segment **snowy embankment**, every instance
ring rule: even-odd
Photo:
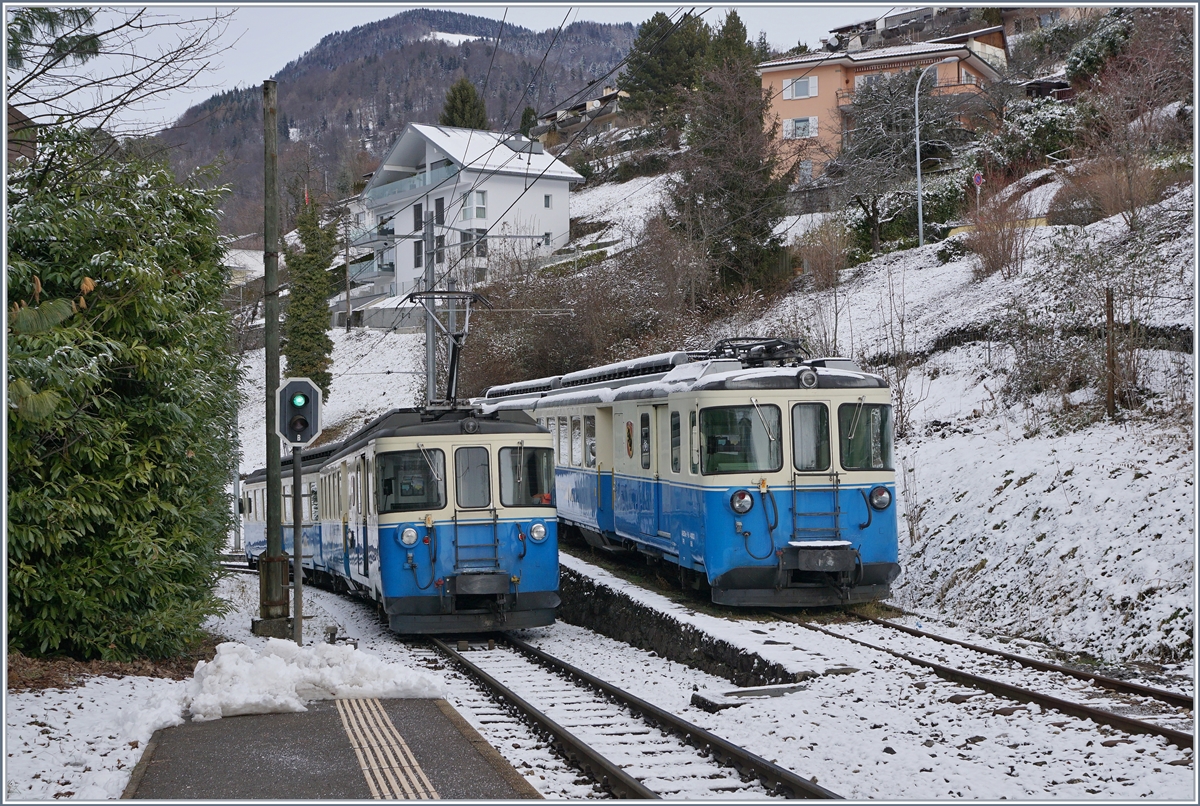
[[[1094,250],[1106,268],[1124,261],[1141,260],[1154,301],[1137,314],[1142,325],[1191,334],[1195,324],[1195,237],[1192,229],[1193,189],[1190,185],[1143,214],[1152,222],[1143,234],[1133,236],[1119,216],[1084,228],[1039,227],[1033,231],[1026,264],[1017,277],[973,279],[976,258],[969,253],[942,263],[939,244],[885,255],[849,270],[837,291],[795,292],[755,319],[734,317],[710,334],[713,338],[754,333],[801,336],[819,351],[868,359],[906,351],[924,356],[899,388],[893,377],[893,397],[909,418],[911,436],[896,443],[901,511],[918,517],[901,522],[901,575],[893,601],[916,612],[951,617],[981,629],[1045,640],[1064,649],[1114,661],[1174,661],[1191,659],[1194,621],[1195,458],[1193,424],[1195,377],[1192,353],[1142,350],[1143,382],[1150,392],[1146,411],[1130,413],[1123,422],[1070,426],[1072,407],[1097,403],[1095,392],[1085,388],[1062,399],[1038,399],[1033,406],[1009,406],[1001,391],[1017,363],[1043,360],[981,335],[1019,304],[1031,309],[1048,307],[1071,288],[1054,288],[1065,242]],[[1080,305],[1093,304],[1095,297],[1079,293]]]

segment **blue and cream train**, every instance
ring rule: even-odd
[[[552,624],[558,604],[558,554],[552,442],[546,429],[518,410],[486,413],[462,408],[398,409],[381,416],[339,444],[309,449],[302,452],[302,565],[306,581],[363,596],[376,602],[396,633],[416,634],[514,629]],[[265,468],[246,477],[242,499],[247,559],[252,566],[265,551]],[[284,551],[292,556],[292,474],[290,457],[283,459]]]
[[[818,606],[884,599],[899,573],[890,391],[885,380],[845,359],[803,359],[797,344],[774,339],[725,340],[707,353],[667,353],[568,374],[494,387],[476,402],[489,412],[525,411],[554,438],[558,511],[561,527],[578,529],[589,544],[603,549],[634,550],[677,566],[681,581],[698,589],[710,587],[714,603],[745,606]]]

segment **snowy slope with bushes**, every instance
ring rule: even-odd
[[[907,353],[911,361],[877,368],[888,376],[908,433],[897,441],[903,573],[893,600],[905,608],[1005,634],[1045,640],[1063,649],[1114,661],[1176,662],[1190,658],[1194,611],[1194,356],[1179,349],[1194,329],[1193,188],[1188,184],[1145,213],[1145,229],[1135,238],[1119,216],[1083,228],[1041,227],[1031,230],[1025,265],[1011,277],[975,278],[979,261],[958,239],[880,256],[843,272],[837,289],[811,290],[802,277],[793,292],[770,304],[754,303],[703,333],[690,333],[688,348],[731,335],[766,334],[804,337],[819,353],[840,353],[868,363]],[[1035,313],[1059,315],[1064,301],[1082,317],[1067,324],[1101,325],[1104,281],[1146,288],[1146,294],[1121,296],[1119,310],[1175,340],[1168,348],[1131,351],[1136,366],[1139,406],[1113,424],[1096,415],[1104,400],[1097,392],[1094,343],[1052,339],[1039,346],[1014,331],[1014,322],[1037,322]],[[335,331],[335,379],[326,419],[343,436],[386,408],[412,404],[420,387],[422,365],[422,336]],[[661,202],[661,176],[586,188],[572,196],[573,216],[614,225],[581,241],[631,239]],[[247,404],[242,412],[243,471],[262,467],[262,404]],[[1029,368],[1060,372],[1073,361],[1083,381],[1076,390],[1050,393],[1028,386],[1048,381]],[[246,356],[252,386],[261,397],[262,351]]]

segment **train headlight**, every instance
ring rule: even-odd
[[[730,501],[731,506],[735,513],[740,515],[749,512],[753,506],[753,497],[748,491],[740,490],[732,494]]]
[[[534,523],[529,530],[529,534],[530,538],[536,541],[542,540],[546,537],[547,531],[545,526],[540,523]]]
[[[418,536],[417,531],[411,527],[406,527],[401,534],[401,542],[406,546],[413,546],[417,542]]]
[[[890,505],[892,497],[890,493],[885,487],[880,486],[872,489],[869,495],[869,502],[874,509],[882,511],[886,509]]]

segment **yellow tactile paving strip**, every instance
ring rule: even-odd
[[[345,729],[374,799],[440,799],[412,753],[384,710],[378,699],[340,699],[335,701]]]

